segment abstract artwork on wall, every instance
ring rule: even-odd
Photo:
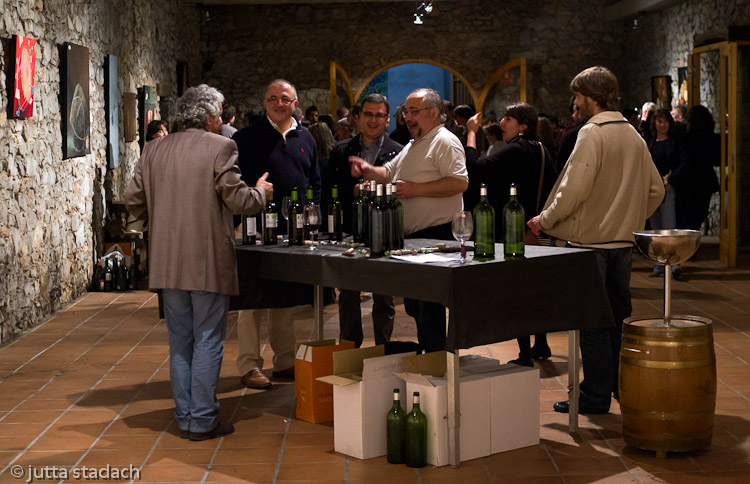
[[[157,99],[156,90],[153,86],[144,86],[139,89],[139,104],[140,108],[139,113],[139,143],[142,149],[146,141],[146,136],[148,124],[156,118]]]
[[[107,156],[109,168],[117,168],[119,163],[119,114],[118,105],[119,101],[118,78],[118,60],[116,56],[108,54],[105,58],[105,110],[107,133]]]
[[[63,152],[64,159],[86,155],[90,152],[89,71],[89,50],[85,47],[70,43],[65,43],[62,50],[61,77],[63,86],[61,90],[62,106],[62,125],[64,145]]]
[[[14,64],[13,99],[11,116],[19,118],[27,118],[33,116],[34,99],[34,81],[36,50],[36,40],[21,36],[14,36],[14,56],[15,60]]]

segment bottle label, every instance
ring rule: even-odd
[[[107,272],[105,275],[105,280],[107,281],[111,281],[112,277],[112,273],[111,272]]]
[[[269,228],[277,228],[278,226],[278,215],[275,213],[267,213],[265,217],[266,223],[266,227]]]
[[[331,214],[332,215],[328,215],[328,231],[329,233],[333,233],[334,231],[334,216]]]
[[[253,237],[256,233],[256,220],[254,216],[250,217],[246,217],[247,222],[246,225],[247,229],[246,234],[249,237]]]
[[[296,228],[299,229],[303,229],[304,225],[304,218],[303,214],[296,214]]]

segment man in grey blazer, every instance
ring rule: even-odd
[[[149,220],[149,290],[161,289],[170,343],[170,376],[180,437],[203,441],[234,432],[233,424],[218,422],[219,403],[215,397],[222,360],[229,296],[239,294],[232,213],[254,214],[263,209],[267,197],[274,189],[266,180],[268,172],[259,178],[254,189],[242,181],[237,162],[237,148],[233,141],[217,134],[221,125],[223,94],[205,84],[188,89],[177,104],[178,118],[185,130],[146,144],[124,198],[131,215]]]

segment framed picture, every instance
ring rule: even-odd
[[[671,90],[671,76],[656,76],[651,78],[652,100],[656,105],[658,109],[664,108],[671,109],[671,101],[672,97]]]
[[[14,76],[12,90],[13,96],[11,117],[20,118],[28,118],[33,116],[34,100],[34,82],[36,51],[35,53],[36,40],[21,36],[14,36]]]
[[[679,99],[678,103],[681,105],[688,105],[688,74],[687,67],[678,67],[678,85]]]
[[[138,131],[136,110],[137,102],[137,98],[135,93],[123,93],[123,118],[124,138],[125,142],[132,142],[136,140],[136,135]]]
[[[146,135],[149,123],[156,119],[157,98],[156,89],[152,86],[144,86],[138,90],[139,92],[139,142],[141,149],[142,149],[146,141]]]
[[[62,105],[63,158],[69,158],[83,156],[90,153],[90,119],[89,96],[89,50],[85,47],[70,43],[65,43],[62,48],[61,63],[61,73],[62,87],[61,91]]]
[[[119,111],[118,107],[119,101],[118,78],[118,60],[116,56],[108,54],[105,58],[104,72],[105,76],[105,106],[106,126],[107,152],[108,168],[117,168],[119,163]]]

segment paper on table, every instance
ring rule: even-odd
[[[426,254],[408,255],[392,255],[389,257],[409,262],[420,263],[424,263],[443,262],[450,261],[452,257],[447,257],[438,255],[431,253]]]

